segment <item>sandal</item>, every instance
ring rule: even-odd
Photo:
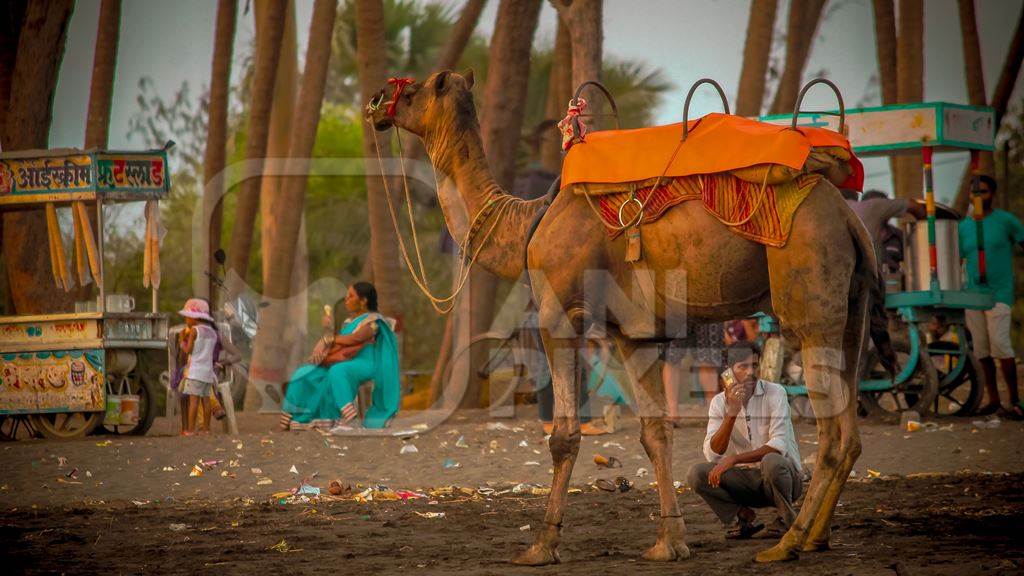
[[[975,415],[980,416],[986,416],[995,414],[1003,408],[999,402],[992,402],[982,407],[975,412]]]
[[[1021,403],[1012,405],[1009,409],[1000,410],[1000,415],[1007,419],[1015,421],[1020,421],[1024,420],[1024,408]]]
[[[777,519],[768,526],[760,536],[764,538],[779,539],[789,530],[783,523],[781,519]]]
[[[766,527],[763,523],[756,524],[750,523],[738,523],[737,525],[726,532],[725,538],[729,540],[748,539],[752,538],[758,532]]]

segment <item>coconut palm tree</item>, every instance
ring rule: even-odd
[[[603,0],[553,0],[552,4],[569,29],[572,49],[572,83],[575,88],[587,80],[601,80],[601,71],[603,40],[602,17],[603,13]],[[592,103],[591,112],[600,113],[600,98],[591,88],[585,91],[583,95],[588,102]]]
[[[107,148],[108,132],[117,57],[121,11],[121,0],[103,0],[100,6],[99,21],[96,40],[85,136],[85,148]]]
[[[531,48],[540,12],[541,0],[502,0],[499,5],[494,34],[490,44],[490,58],[481,114],[481,132],[484,150],[488,157],[490,167],[499,186],[510,188],[515,178],[517,153],[524,120],[530,65]],[[495,294],[498,278],[480,267],[471,272],[468,310],[465,305],[461,306],[454,331],[456,351],[461,348],[459,323],[464,322],[468,313],[471,336],[488,331],[493,320]],[[468,382],[469,386],[461,401],[461,407],[474,408],[479,406],[482,383],[480,376],[473,370]],[[470,366],[481,366],[487,354],[486,347],[476,347],[470,360]],[[467,300],[464,294],[462,304]]]
[[[881,88],[882,104],[888,105],[897,103],[897,85],[896,54],[897,46],[895,13],[893,0],[873,0],[873,7],[877,58],[878,64],[879,84]],[[894,189],[898,178],[899,163],[893,156],[889,159]]]
[[[995,109],[997,130],[1007,112],[1010,99],[1017,81],[1024,58],[1024,8],[1018,16],[1018,22],[990,103],[991,107]],[[969,198],[969,190],[970,174],[969,169],[964,172],[954,206],[955,208],[962,212],[966,211]]]
[[[294,0],[289,0],[279,56],[271,111],[266,154],[267,158],[285,158],[289,155],[290,138],[298,81],[298,54]],[[268,268],[267,256],[276,237],[278,220],[274,215],[283,208],[279,203],[286,177],[264,177],[262,183],[260,193],[260,230],[261,252],[263,256],[262,277],[264,288],[271,272]],[[265,0],[257,0],[255,4],[255,13],[258,20],[266,17],[268,7]]]
[[[923,96],[923,0],[900,0],[897,43],[897,99],[899,103],[920,102]],[[898,156],[895,161],[898,166],[896,174],[896,196],[900,198],[919,198],[922,191],[922,161],[920,155],[912,154]]]
[[[820,20],[825,0],[791,0],[789,11],[786,42],[786,52],[784,68],[770,109],[772,113],[792,112],[802,82],[803,74]]]
[[[248,161],[262,163],[266,154],[273,97],[278,65],[278,59],[282,43],[287,12],[287,0],[266,0],[267,6],[265,17],[257,18],[257,44],[252,83],[245,156]],[[256,218],[259,211],[261,176],[256,176],[243,181],[239,190],[229,255],[229,270],[234,274],[228,278],[229,292],[234,293],[240,290],[246,280]]]
[[[256,378],[263,380],[262,384],[276,384],[284,381],[289,351],[293,343],[281,337],[292,323],[288,300],[291,294],[294,258],[302,221],[307,177],[297,176],[284,179],[279,201],[282,208],[275,213],[277,228],[275,237],[265,258],[268,264],[265,271],[265,294],[270,303],[261,317],[261,328],[256,338],[252,365],[259,368]],[[337,9],[336,0],[316,0],[313,9],[304,71],[293,122],[291,126],[287,161],[289,173],[301,173],[307,171],[317,133],[331,52],[331,41]],[[252,404],[247,395],[246,404]]]
[[[206,183],[203,193],[204,213],[208,215],[208,234],[205,244],[206,248],[204,252],[208,270],[215,270],[217,265],[212,255],[220,246],[223,210],[221,200],[223,193],[223,183],[219,176],[225,168],[228,124],[228,106],[232,56],[237,17],[237,0],[218,0],[211,74],[207,134],[204,155],[204,179]],[[210,276],[207,282],[200,282],[208,299],[216,293]]]
[[[380,308],[383,313],[396,317],[401,317],[399,254],[394,230],[388,211],[385,183],[383,177],[371,175],[379,169],[374,159],[378,153],[387,156],[390,151],[390,138],[378,134],[379,148],[375,145],[373,130],[363,128],[363,143],[364,155],[367,160],[367,176],[366,181],[371,242],[370,259],[372,266],[373,279],[378,291]],[[387,59],[381,56],[388,53],[384,7],[381,0],[355,0],[356,61],[362,102],[368,102],[385,83],[388,76]]]
[[[770,55],[778,0],[755,0],[751,2],[744,52],[735,113],[741,116],[756,116],[760,114],[764,97],[767,68]]]

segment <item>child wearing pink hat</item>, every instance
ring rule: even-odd
[[[200,298],[190,298],[179,313],[185,318],[186,328],[181,334],[182,342],[181,349],[186,358],[181,389],[187,400],[187,412],[186,425],[182,432],[183,435],[193,435],[195,431],[198,410],[201,404],[204,417],[203,433],[209,432],[212,408],[212,400],[216,379],[215,366],[219,337],[214,325],[214,320],[210,315],[208,302]]]

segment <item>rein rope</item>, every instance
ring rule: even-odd
[[[461,292],[469,278],[472,268],[483,248],[513,204],[518,200],[514,197],[506,194],[491,196],[474,216],[467,231],[464,241],[460,247],[461,255],[452,293],[445,297],[435,296],[428,284],[427,277],[419,245],[417,232],[413,216],[411,199],[404,161],[404,150],[402,146],[400,131],[396,130],[396,137],[399,153],[405,199],[416,259],[419,273],[415,269],[400,230],[396,212],[385,172],[382,154],[376,131],[370,126],[388,205],[390,217],[394,228],[404,262],[416,285],[429,300],[432,306],[438,313],[446,314],[453,310],[455,305],[454,301]],[[494,214],[493,222],[480,239],[476,249],[472,251],[472,244],[485,223]],[[394,102],[396,102],[403,86],[397,83]],[[435,186],[438,186],[435,172]],[[393,107],[389,105],[389,114]]]

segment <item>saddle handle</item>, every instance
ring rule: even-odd
[[[584,113],[572,119],[573,127],[577,134],[579,134],[579,117],[602,117],[609,116],[613,117],[615,121],[616,129],[621,129],[621,122],[619,116],[617,105],[611,93],[604,85],[597,81],[589,80],[579,85],[574,94],[573,101],[577,101],[581,96],[583,91],[588,85],[593,86],[602,92],[611,106],[612,110],[612,114],[600,114]]]
[[[699,86],[703,84],[710,84],[717,90],[722,102],[725,114],[731,114],[727,98],[720,84],[710,78],[702,78],[694,83],[691,87],[685,99],[683,115],[683,129],[681,141],[685,141],[688,135],[688,113],[692,97]]]
[[[801,111],[802,100],[810,88],[817,84],[824,84],[831,88],[837,98],[839,109],[839,133],[845,135],[845,107],[843,98],[839,89],[833,82],[825,78],[816,78],[806,83],[799,92],[793,114],[791,128],[795,130],[797,128],[799,115]]]

